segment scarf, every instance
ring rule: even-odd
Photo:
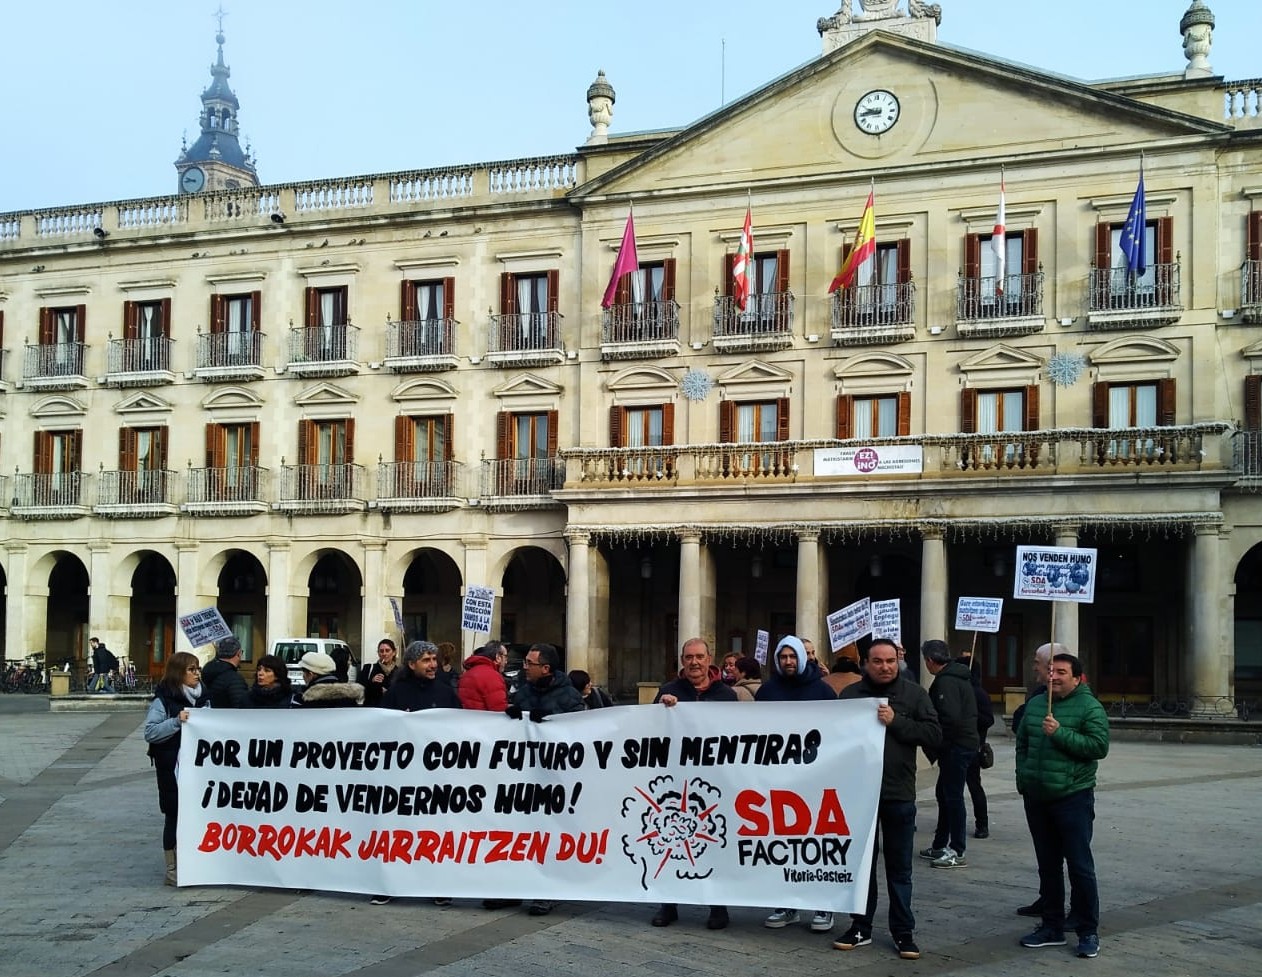
[[[203,688],[200,680],[197,685],[192,687],[185,685],[182,686],[182,690],[190,705],[197,706],[198,700],[203,695]]]

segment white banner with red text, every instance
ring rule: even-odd
[[[442,710],[402,713],[377,709],[266,711],[194,710],[183,730],[179,766],[178,852],[180,885],[223,884],[305,888],[407,896],[673,902],[862,911],[865,907],[886,733],[876,717],[877,699],[800,703],[717,703],[615,707],[530,721],[495,714]]]

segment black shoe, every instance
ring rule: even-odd
[[[665,927],[670,925],[678,920],[678,913],[676,904],[662,904],[651,920],[651,925],[655,927]]]
[[[533,916],[544,916],[550,914],[554,907],[554,903],[550,901],[540,900],[534,900],[530,905],[528,911],[528,915]]]
[[[906,933],[893,936],[897,952],[902,959],[915,960],[920,958],[920,951],[911,933]]]
[[[833,949],[848,951],[871,944],[871,934],[863,930],[858,923],[853,923],[847,931],[838,939],[833,942]]]
[[[500,909],[518,906],[522,905],[522,900],[516,899],[491,898],[482,900],[482,908],[492,910]]]
[[[719,905],[711,908],[706,924],[707,929],[714,930],[721,930],[726,928],[729,923],[729,916],[727,908]]]
[[[985,839],[989,838],[989,832],[988,827],[979,825],[975,830],[973,837],[977,839]]]
[[[1041,918],[1043,914],[1043,904],[1041,899],[1034,902],[1029,905],[1020,907],[1015,911],[1018,916],[1036,918]]]

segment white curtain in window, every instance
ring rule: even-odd
[[[976,429],[978,433],[993,433],[999,430],[999,393],[979,393],[977,397],[977,420]]]
[[[756,288],[758,300],[757,305],[760,316],[764,318],[775,316],[777,299],[775,291],[778,274],[778,259],[776,255],[766,255],[758,258],[755,263],[757,274]]]
[[[1130,414],[1130,388],[1126,386],[1110,387],[1109,394],[1108,422],[1110,427],[1126,427],[1133,426]]]
[[[1148,427],[1157,425],[1157,386],[1147,384],[1136,387],[1135,426]]]
[[[421,284],[416,287],[416,305],[418,318],[422,323],[442,318],[444,299],[442,282]]]
[[[76,314],[72,311],[66,310],[57,312],[55,316],[55,333],[54,340],[58,345],[76,342]]]
[[[873,414],[876,403],[875,399],[854,399],[852,410],[852,437],[863,438],[869,437],[873,427]]]
[[[880,437],[889,437],[897,435],[897,399],[892,397],[884,397],[876,401],[878,413],[876,435]]]
[[[757,417],[757,410],[756,405],[738,405],[737,410],[737,422],[736,441],[741,444],[756,441],[755,424]]]
[[[1155,290],[1156,274],[1155,262],[1156,250],[1156,239],[1155,226],[1150,225],[1145,227],[1145,251],[1148,259],[1145,271],[1142,275],[1137,275],[1134,280],[1134,287],[1137,292],[1150,292]],[[1112,273],[1110,279],[1115,288],[1129,286],[1130,280],[1125,257],[1120,246],[1120,241],[1123,225],[1116,225],[1111,230],[1112,247],[1110,268]]]

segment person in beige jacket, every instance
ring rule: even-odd
[[[735,664],[738,678],[732,687],[739,701],[753,701],[762,683],[762,672],[758,660],[750,656],[746,656],[738,659]]]

